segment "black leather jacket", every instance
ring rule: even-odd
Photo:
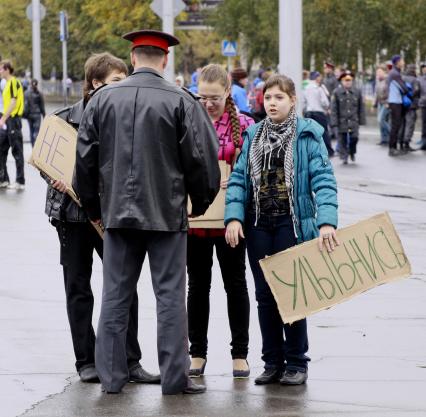
[[[68,194],[59,192],[49,185],[48,185],[46,200],[45,212],[50,218],[58,221],[81,222],[87,222],[87,216],[84,210],[77,205]],[[54,113],[57,116],[63,119],[77,130],[79,126],[84,110],[84,102],[81,100],[72,106],[64,108]],[[47,177],[46,180],[48,184],[51,182]]]
[[[42,115],[45,118],[45,107],[43,94],[38,91],[34,91],[31,87],[25,92],[24,117],[38,116]]]
[[[129,228],[160,231],[187,231],[187,195],[190,195],[193,205],[193,214],[202,215],[215,198],[220,186],[220,171],[218,165],[218,139],[214,128],[203,107],[192,94],[177,87],[166,81],[154,69],[140,68],[129,77],[119,83],[107,86],[95,94],[86,107],[79,129],[74,187],[92,221],[101,218],[105,228]]]

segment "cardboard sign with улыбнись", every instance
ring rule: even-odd
[[[260,265],[276,301],[284,323],[292,323],[320,311],[331,307],[379,285],[411,276],[411,267],[398,235],[388,214],[383,213],[336,231],[340,244],[333,252],[320,251],[318,247],[318,238],[261,260]]]

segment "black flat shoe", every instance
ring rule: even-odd
[[[191,383],[191,384],[181,392],[184,394],[201,394],[206,392],[206,386],[204,385]]]
[[[82,382],[89,383],[99,383],[100,381],[95,368],[94,366],[88,366],[81,369],[80,369],[79,373],[80,379]]]
[[[282,375],[282,371],[275,369],[265,369],[265,371],[255,379],[255,384],[258,385],[262,385],[271,384],[279,381]]]
[[[161,380],[160,375],[154,375],[150,373],[143,369],[141,365],[138,365],[129,370],[129,382],[139,383],[152,384],[160,384]]]

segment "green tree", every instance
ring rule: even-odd
[[[25,70],[31,66],[32,56],[31,31],[31,22],[26,18],[25,11],[28,0],[2,0],[0,10],[0,54],[3,59],[11,59],[18,74],[22,74]]]
[[[59,21],[58,15],[60,10],[65,10],[68,16],[69,26],[68,57],[69,72],[73,77],[82,78],[84,74],[84,62],[91,53],[108,51],[128,61],[129,53],[129,43],[121,38],[124,33],[137,29],[144,21],[144,28],[159,27],[160,21],[149,8],[150,0],[128,0],[116,1],[92,0],[88,2],[84,0],[75,0],[71,2],[64,0],[45,0],[48,11],[48,15],[42,25],[44,53],[48,56],[44,60],[44,74],[50,72],[52,64],[58,68],[62,68],[61,46],[59,40]]]
[[[303,0],[304,64],[308,67],[311,54],[315,54],[318,63],[329,57],[336,62],[354,67],[357,61],[357,51],[362,51],[366,64],[374,63],[377,53],[387,49],[387,55],[380,58],[387,59],[393,54],[404,50],[408,61],[414,61],[417,42],[419,42],[422,56],[426,53],[426,33],[423,29],[426,18],[425,0],[353,0],[349,1],[337,0]],[[249,60],[260,59],[264,65],[276,65],[278,61],[278,0],[225,0],[211,17],[211,23],[220,35],[234,40],[241,39],[241,34],[245,40]]]
[[[388,59],[391,55],[404,51],[407,61],[413,62],[418,41],[421,49],[421,57],[426,55],[426,33],[423,29],[426,18],[425,0],[303,0],[304,62],[307,68],[311,54],[315,54],[317,63],[329,57],[337,63],[345,63],[352,67],[356,65],[357,51],[362,50],[365,64],[374,63],[377,53],[386,50],[381,59]],[[161,28],[161,21],[150,9],[151,0],[42,0],[47,10],[46,17],[41,23],[42,72],[44,77],[49,77],[53,67],[57,68],[57,75],[61,76],[62,63],[61,44],[59,40],[59,10],[66,10],[69,18],[68,66],[70,76],[82,79],[84,62],[91,53],[107,50],[128,61],[129,47],[127,42],[120,38],[123,33],[140,28]],[[177,31],[177,36],[181,38],[181,45],[176,48],[176,69],[188,73],[198,66],[211,62],[224,62],[220,53],[220,41],[225,38],[240,41],[239,47],[247,51],[249,67],[256,58],[266,66],[275,66],[278,62],[278,0],[225,0],[209,18],[215,31]],[[0,15],[0,56],[13,60],[17,72],[21,74],[32,65],[31,22],[26,18],[25,9],[30,0],[1,0]]]
[[[305,62],[307,64],[310,54],[315,53],[320,61],[328,57],[339,63],[347,63],[350,67],[356,64],[358,50],[362,51],[367,64],[375,63],[376,54],[387,49],[387,56],[382,56],[381,59],[388,59],[390,55],[404,51],[408,60],[414,61],[417,41],[424,44],[425,36],[422,26],[426,18],[426,9],[424,0],[353,0],[349,3],[336,0],[304,0],[304,52]]]
[[[221,54],[221,40],[217,33],[213,31],[183,30],[177,30],[176,35],[182,44],[176,48],[176,53],[175,62],[176,72],[181,71],[187,80],[190,74],[197,68],[213,62],[216,63],[225,63],[224,57]],[[201,38],[203,42],[199,42]]]
[[[232,40],[242,40],[247,51],[249,66],[254,59],[260,59],[264,65],[272,65],[278,63],[278,0],[259,1],[257,0],[225,0],[211,16],[210,21],[220,36]]]

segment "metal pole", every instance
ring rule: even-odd
[[[63,69],[62,86],[64,99],[64,103],[65,107],[68,103],[67,86],[68,73],[67,64],[67,50],[68,28],[68,20],[67,15],[65,11],[60,11],[59,15],[60,25],[60,34],[59,38],[62,43],[62,55]]]
[[[284,74],[289,77],[294,81],[296,89],[296,94],[298,98],[297,110],[301,114],[302,106],[301,92],[302,90],[303,53],[302,34],[302,0],[279,0],[279,73]]]
[[[420,43],[417,39],[416,46],[416,68],[417,74],[421,75],[420,63],[421,59],[420,47]]]
[[[162,0],[163,9],[162,27],[162,31],[174,35],[174,17],[173,10],[174,0]],[[165,70],[164,75],[165,79],[169,81],[174,83],[175,76],[174,53],[174,47],[171,47],[168,56],[168,64]]]
[[[232,66],[232,60],[230,56],[228,56],[227,59],[227,68],[228,72],[231,72]]]
[[[67,84],[67,80],[68,76],[67,71],[67,41],[65,40],[63,41],[62,42],[62,51],[63,71],[63,78],[62,82],[63,86],[64,101],[64,105],[67,106],[68,105]]]
[[[364,71],[363,64],[363,55],[362,50],[358,49],[357,54],[357,70],[360,75],[362,75]]]
[[[41,73],[41,52],[40,29],[40,0],[32,0],[32,56],[33,60],[32,77],[38,80],[39,84],[39,88],[41,89],[42,80]]]

